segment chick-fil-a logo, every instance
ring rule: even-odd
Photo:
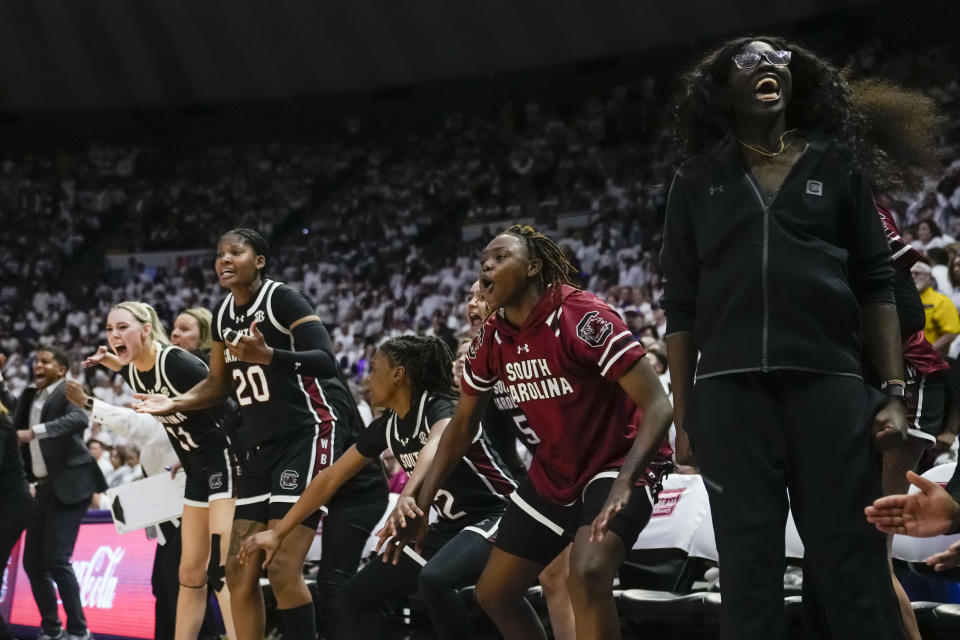
[[[89,561],[74,560],[72,564],[79,584],[82,606],[88,608],[111,609],[115,598],[118,579],[114,574],[126,551],[123,547],[100,546]]]

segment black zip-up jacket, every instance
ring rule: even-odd
[[[669,193],[661,261],[664,274],[663,306],[667,316],[667,334],[693,329],[701,356],[697,371],[698,378],[742,372],[790,369],[861,377],[861,307],[879,303],[894,304],[893,275],[889,247],[867,183],[851,156],[829,138],[813,137],[773,198],[766,202],[754,177],[740,162],[734,140],[728,140],[713,153],[688,161],[678,170]]]

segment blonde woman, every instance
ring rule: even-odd
[[[182,552],[180,564],[175,636],[176,640],[195,640],[201,626],[206,605],[208,583],[214,588],[219,601],[228,636],[235,639],[229,595],[225,582],[225,566],[236,500],[235,493],[236,467],[228,439],[218,427],[216,420],[225,410],[216,406],[209,409],[188,410],[156,418],[162,423],[187,475],[182,523]],[[121,373],[134,390],[142,394],[153,393],[171,397],[179,396],[207,377],[209,371],[203,361],[181,348],[171,345],[153,307],[142,302],[124,301],[113,307],[107,317],[106,330],[109,349],[102,347],[86,361],[86,365],[101,364]],[[211,554],[217,561],[209,562]]]
[[[182,310],[174,321],[169,340],[174,344],[195,355],[206,362],[209,358],[209,353],[212,346],[212,335],[211,331],[212,319],[212,313],[207,309],[198,307]]]

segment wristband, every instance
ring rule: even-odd
[[[906,400],[906,393],[905,384],[899,381],[886,381],[881,387],[882,390],[888,398],[899,398],[902,400]]]

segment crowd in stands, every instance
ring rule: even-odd
[[[41,340],[69,347],[77,363],[103,342],[103,324],[109,306],[125,298],[151,301],[165,321],[191,305],[212,308],[223,294],[212,271],[212,249],[220,233],[231,227],[250,226],[274,240],[269,276],[295,285],[314,301],[329,328],[344,369],[359,379],[376,343],[404,333],[431,333],[454,341],[467,321],[460,311],[476,272],[476,258],[483,243],[508,220],[529,219],[559,240],[581,272],[581,284],[620,309],[634,331],[661,338],[666,324],[658,303],[662,292],[657,262],[665,198],[672,172],[669,89],[647,78],[586,99],[573,113],[560,113],[534,100],[506,104],[499,113],[486,116],[451,113],[428,129],[373,136],[370,124],[351,118],[340,135],[324,141],[220,146],[178,152],[153,146],[98,146],[46,155],[7,154],[0,163],[0,207],[5,223],[0,242],[0,349],[9,357],[4,373],[14,394],[28,383],[31,347]],[[935,46],[906,53],[868,43],[851,60],[853,71],[890,78],[934,96],[947,118],[943,175],[931,176],[920,194],[883,194],[905,233],[947,274],[939,280],[960,303],[960,261],[953,263],[954,238],[960,237],[960,92],[956,46]],[[103,253],[187,249],[211,250],[210,258],[183,262],[177,269],[148,269],[132,258],[125,269],[107,269]],[[489,224],[489,231],[472,243],[460,240],[463,224]],[[587,214],[584,226],[558,230],[556,220],[565,213]],[[120,393],[109,379],[90,379],[97,393]]]

